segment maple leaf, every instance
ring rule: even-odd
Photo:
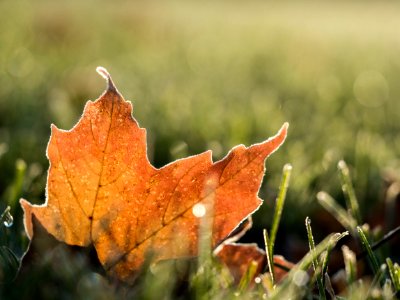
[[[211,151],[176,161],[158,169],[152,166],[147,158],[146,132],[132,117],[132,105],[119,94],[106,70],[99,67],[97,71],[107,79],[108,88],[98,100],[87,102],[82,117],[70,131],[61,130],[52,125],[47,154],[50,161],[46,193],[46,202],[42,205],[32,205],[24,199],[20,201],[23,208],[25,229],[30,239],[34,236],[33,216],[55,238],[70,245],[85,247],[94,244],[100,262],[108,273],[124,281],[131,281],[143,263],[150,250],[157,260],[197,255],[199,218],[195,217],[192,210],[203,203],[205,208],[212,206],[208,213],[212,213],[212,245],[218,245],[248,216],[258,208],[262,202],[257,195],[264,173],[264,160],[282,144],[285,139],[288,125],[284,124],[277,135],[262,143],[247,147],[240,145],[232,149],[226,157],[216,163],[212,162]]]

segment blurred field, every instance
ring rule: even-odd
[[[15,201],[21,196],[42,204],[48,163],[45,154],[51,122],[64,129],[70,129],[79,117],[86,100],[97,98],[105,88],[105,82],[94,70],[99,65],[107,67],[121,93],[134,104],[134,117],[148,130],[149,156],[156,166],[161,166],[177,158],[212,149],[216,159],[225,155],[233,145],[242,143],[247,145],[261,141],[274,134],[286,120],[290,123],[289,136],[284,146],[267,161],[267,173],[261,197],[267,201],[256,215],[254,234],[261,239],[261,228],[270,225],[271,208],[278,187],[283,165],[290,162],[294,169],[281,227],[284,234],[278,237],[277,248],[290,245],[289,236],[304,236],[303,221],[308,213],[324,224],[328,216],[321,214],[314,194],[325,189],[339,200],[344,201],[335,165],[344,158],[350,167],[363,215],[371,219],[382,207],[388,182],[400,181],[400,23],[398,2],[255,2],[225,1],[217,3],[177,2],[71,1],[0,1],[0,171],[1,212],[8,202],[14,204],[13,213],[20,218],[20,210]],[[17,159],[25,160],[27,171],[21,193],[14,194],[7,188],[15,179]],[[316,236],[324,236],[339,225],[326,224]]]

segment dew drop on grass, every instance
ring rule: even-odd
[[[6,227],[11,227],[13,224],[13,218],[10,214],[9,218],[3,222]]]
[[[5,211],[3,217],[2,215],[3,223],[7,228],[8,228],[12,226],[13,224],[13,218],[9,211]]]

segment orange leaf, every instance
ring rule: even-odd
[[[215,251],[215,254],[221,262],[227,266],[234,279],[234,283],[238,284],[250,267],[251,263],[255,262],[257,266],[254,274],[252,280],[261,274],[267,265],[267,260],[266,253],[255,244],[247,244],[227,243],[223,242]],[[274,273],[276,282],[281,282],[291,268],[293,268],[294,264],[288,261],[281,255],[273,255],[274,269]]]
[[[281,282],[292,268],[296,265],[295,264],[291,262],[286,260],[283,256],[279,255],[274,255],[273,259],[274,265],[274,273],[276,282]]]
[[[253,282],[254,278],[260,274],[266,265],[266,255],[264,251],[258,248],[256,244],[237,244],[234,243],[230,244],[223,244],[215,250],[215,254],[218,259],[228,267],[234,279],[235,284],[238,284],[250,267],[251,263],[255,262],[257,265],[256,270],[251,281]]]
[[[173,162],[159,169],[154,168],[147,159],[146,133],[131,116],[133,106],[120,95],[106,70],[98,67],[98,71],[108,80],[108,90],[97,100],[86,104],[83,115],[71,131],[60,130],[53,125],[47,152],[50,163],[48,177],[46,203],[40,206],[31,204],[22,199],[21,204],[25,213],[24,222],[29,238],[33,238],[32,214],[36,217],[45,229],[57,239],[71,245],[86,246],[93,244],[104,268],[111,274],[125,281],[130,281],[141,267],[150,250],[156,260],[197,255],[199,219],[194,216],[192,210],[196,204],[204,204],[206,208],[213,207],[207,212],[213,216],[212,233],[212,242],[215,247],[245,218],[254,212],[262,204],[257,195],[264,173],[264,160],[284,142],[288,124],[284,125],[277,135],[265,142],[247,147],[241,145],[234,148],[223,160],[213,163],[210,151]]]

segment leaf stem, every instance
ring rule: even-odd
[[[117,90],[114,84],[110,74],[109,73],[104,67],[98,66],[96,69],[96,70],[101,76],[107,80],[107,91],[110,91],[117,92]]]

